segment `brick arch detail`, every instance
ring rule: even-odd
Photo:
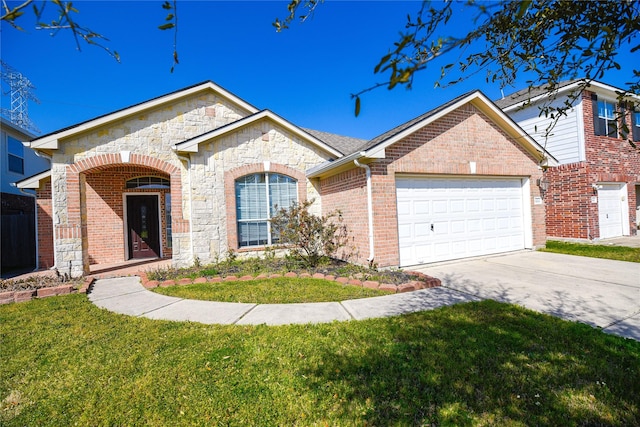
[[[67,187],[68,207],[75,206],[80,208],[80,174],[84,174],[106,169],[113,166],[142,166],[155,169],[169,175],[170,179],[170,185],[172,198],[177,201],[182,201],[182,178],[180,169],[176,166],[156,158],[144,155],[131,153],[128,163],[123,163],[120,153],[100,155],[87,158],[67,166]],[[188,231],[188,220],[183,220],[182,209],[182,203],[176,203],[172,208],[172,226],[175,226],[175,232],[183,232]],[[79,209],[74,209],[69,212],[69,218],[70,222],[80,222],[80,214]],[[72,218],[72,212],[77,214],[77,218]]]
[[[123,162],[120,153],[112,153],[110,154],[98,155],[81,160],[73,164],[67,165],[66,170],[67,213],[68,223],[62,228],[81,228],[82,241],[86,240],[86,224],[82,224],[82,212],[87,208],[81,204],[82,196],[86,174],[103,170],[116,166],[144,167],[154,169],[168,175],[170,179],[170,192],[174,202],[172,208],[172,227],[173,233],[183,233],[189,231],[189,219],[183,219],[182,200],[182,176],[180,168],[160,159],[140,154],[131,153],[128,163]],[[83,243],[83,260],[85,273],[88,273],[88,247]]]
[[[241,166],[226,171],[224,176],[225,194],[225,203],[227,223],[227,240],[229,249],[236,250],[239,248],[237,236],[236,215],[235,182],[238,178],[255,173],[275,173],[285,175],[295,179],[298,183],[297,188],[299,202],[306,201],[306,176],[303,172],[285,165],[276,163],[270,163],[268,169],[265,167],[265,163],[255,163]]]
[[[81,160],[69,166],[69,170],[76,173],[84,173],[108,168],[108,167],[117,165],[120,166],[124,165],[143,166],[150,167],[166,173],[172,176],[180,173],[180,170],[175,166],[160,159],[144,155],[132,153],[129,158],[129,162],[123,162],[120,152],[111,154],[98,155]]]

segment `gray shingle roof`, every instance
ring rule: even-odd
[[[504,109],[536,97],[549,93],[548,87],[544,85],[531,88],[527,87],[516,92],[494,101],[494,102],[499,108]],[[571,80],[567,80],[558,82],[556,89],[557,90],[577,82],[583,81],[585,79],[575,79]]]
[[[330,133],[306,128],[302,128],[302,129],[338,151],[344,155],[351,154],[367,143],[367,140],[345,136]]]

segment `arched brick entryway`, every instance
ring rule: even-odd
[[[153,157],[132,153],[125,163],[120,154],[104,154],[84,159],[66,167],[67,222],[56,226],[55,237],[58,243],[56,251],[67,250],[77,251],[79,245],[82,249],[82,267],[84,274],[88,273],[90,264],[99,264],[124,261],[127,257],[127,239],[124,228],[126,214],[124,210],[126,194],[150,193],[156,196],[159,203],[159,221],[161,221],[161,253],[166,257],[171,255],[171,243],[167,237],[166,194],[170,194],[173,201],[170,226],[174,234],[188,231],[189,225],[188,220],[183,220],[182,205],[182,182],[181,171],[177,166]],[[141,176],[156,176],[170,180],[170,189],[126,189],[125,184],[128,179]],[[65,258],[58,253],[58,259]]]

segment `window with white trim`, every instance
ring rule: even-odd
[[[603,100],[598,100],[598,119],[600,123],[601,134],[611,137],[617,137],[618,135],[615,104],[609,101]]]
[[[632,126],[632,131],[633,141],[640,141],[640,111],[634,111],[633,113]]]
[[[20,174],[24,174],[24,147],[22,143],[18,140],[10,136],[7,136],[8,169],[11,173],[12,172]]]
[[[289,176],[272,173],[257,173],[244,176],[235,181],[236,209],[236,215],[239,247],[270,245],[278,241],[277,236],[272,233],[270,219],[275,214],[277,209],[286,208],[297,202],[297,181]]]

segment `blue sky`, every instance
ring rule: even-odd
[[[434,89],[433,84],[440,71],[438,67],[420,73],[411,92],[401,87],[388,91],[385,87],[363,95],[360,117],[354,117],[354,104],[351,95],[383,79],[373,74],[374,67],[396,40],[406,21],[406,15],[418,10],[421,2],[351,1],[327,0],[306,23],[293,25],[290,29],[277,34],[272,24],[275,18],[287,16],[286,1],[233,2],[211,1],[179,1],[178,49],[180,62],[171,74],[173,32],[157,30],[166,15],[159,1],[75,1],[74,6],[79,9],[78,22],[109,38],[108,46],[121,54],[121,64],[96,47],[82,45],[79,53],[70,34],[61,32],[52,38],[48,32],[35,30],[33,17],[29,12],[17,21],[26,31],[17,31],[2,22],[1,35],[1,59],[26,75],[36,87],[41,104],[29,103],[30,117],[44,134],[207,80],[211,80],[260,109],[269,109],[297,125],[329,132],[368,139],[417,116],[469,90],[479,89],[492,99],[500,97],[499,84],[486,84],[482,71],[465,82],[451,87]],[[632,58],[628,58],[621,71],[607,74],[603,82],[622,88],[631,75]],[[453,25],[463,29],[470,21],[463,16],[457,16]],[[525,86],[524,77],[518,87],[504,90],[507,94]],[[2,107],[8,108],[8,96],[2,96]]]

